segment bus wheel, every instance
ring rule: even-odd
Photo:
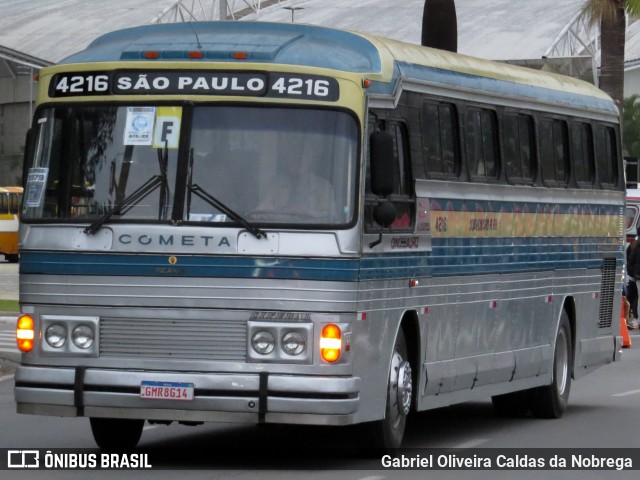
[[[571,384],[572,364],[573,356],[571,336],[571,329],[567,313],[563,311],[556,339],[555,346],[553,363],[552,380],[551,384],[546,386],[535,388],[530,391],[531,397],[531,407],[533,416],[539,418],[560,418],[567,407]]]
[[[387,391],[385,418],[371,424],[372,431],[368,441],[373,442],[376,449],[385,450],[400,447],[403,439],[407,416],[410,412],[413,395],[413,380],[411,367],[408,361],[408,351],[403,331],[400,328],[395,344],[391,360]]]
[[[95,418],[91,417],[90,423],[93,436],[96,443],[101,449],[112,451],[129,450],[135,448],[141,436],[145,420],[129,419]]]

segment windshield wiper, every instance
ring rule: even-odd
[[[218,210],[226,214],[241,225],[258,239],[263,238],[268,238],[265,232],[259,228],[253,225],[240,215],[234,211],[200,187],[199,185],[190,183],[188,186],[188,190]]]
[[[107,221],[115,214],[123,215],[143,199],[166,182],[166,178],[162,175],[154,175],[146,182],[128,196],[124,198],[121,202],[113,207],[89,226],[82,231],[88,235],[96,233],[104,224]]]

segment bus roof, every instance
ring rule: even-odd
[[[115,31],[99,37],[84,50],[61,61],[61,64],[93,62],[144,61],[146,51],[158,52],[157,61],[203,61],[234,62],[234,52],[246,52],[245,62],[303,65],[359,73],[375,81],[371,93],[392,94],[399,78],[413,78],[424,82],[478,89],[496,94],[526,98],[593,109],[617,115],[617,108],[606,94],[594,86],[582,81],[564,76],[415,45],[365,34],[311,25],[261,22],[194,22],[146,25]],[[202,60],[188,60],[191,51],[202,51]]]

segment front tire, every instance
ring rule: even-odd
[[[571,384],[571,380],[573,360],[573,354],[571,328],[566,311],[563,310],[556,338],[553,363],[552,381],[550,385],[536,388],[531,390],[531,408],[533,416],[539,418],[560,418],[563,414],[567,407]]]
[[[384,419],[369,424],[370,430],[365,433],[369,435],[367,442],[373,445],[376,450],[384,451],[400,447],[403,439],[408,415],[412,408],[413,392],[413,378],[411,366],[408,360],[408,351],[405,337],[401,328],[394,345],[389,372],[385,413]]]
[[[100,448],[109,451],[122,451],[131,450],[135,448],[141,436],[145,420],[129,419],[95,418],[91,417],[90,423],[93,436],[96,443]]]

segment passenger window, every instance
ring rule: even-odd
[[[534,137],[533,120],[530,115],[506,114],[504,125],[504,159],[506,171],[509,182],[517,184],[530,184],[534,181],[536,169],[535,158],[535,146]]]
[[[618,153],[616,147],[614,130],[611,127],[599,126],[596,129],[596,158],[598,177],[602,186],[610,187],[615,186],[618,173],[617,164],[617,157]]]
[[[591,187],[593,185],[595,168],[594,164],[593,141],[591,126],[585,123],[574,123],[571,128],[571,153],[573,169],[576,182],[579,186]]]
[[[470,175],[474,179],[496,179],[499,172],[499,160],[497,134],[497,123],[495,114],[492,110],[471,108],[466,111],[465,118],[465,131],[464,136],[466,157]]]
[[[553,186],[562,186],[566,185],[569,176],[567,127],[564,121],[553,119],[543,119],[540,123],[539,133],[540,139],[540,153],[543,181],[547,184]]]
[[[454,106],[450,104],[427,103],[422,104],[422,136],[424,165],[427,178],[451,178],[459,176],[460,161],[457,147],[456,118]]]
[[[396,122],[388,122],[386,131],[392,135],[394,146],[394,156],[393,160],[394,170],[394,191],[387,198],[394,206],[396,210],[396,219],[389,228],[393,231],[413,231],[415,219],[415,201],[413,183],[413,177],[411,173],[411,164],[409,156],[408,135],[405,124]],[[366,198],[365,203],[366,232],[378,232],[380,227],[373,219],[373,210],[378,203],[380,199],[371,192],[370,171],[370,162],[368,156],[367,161]],[[369,135],[373,132],[375,127],[374,123],[369,123]]]

